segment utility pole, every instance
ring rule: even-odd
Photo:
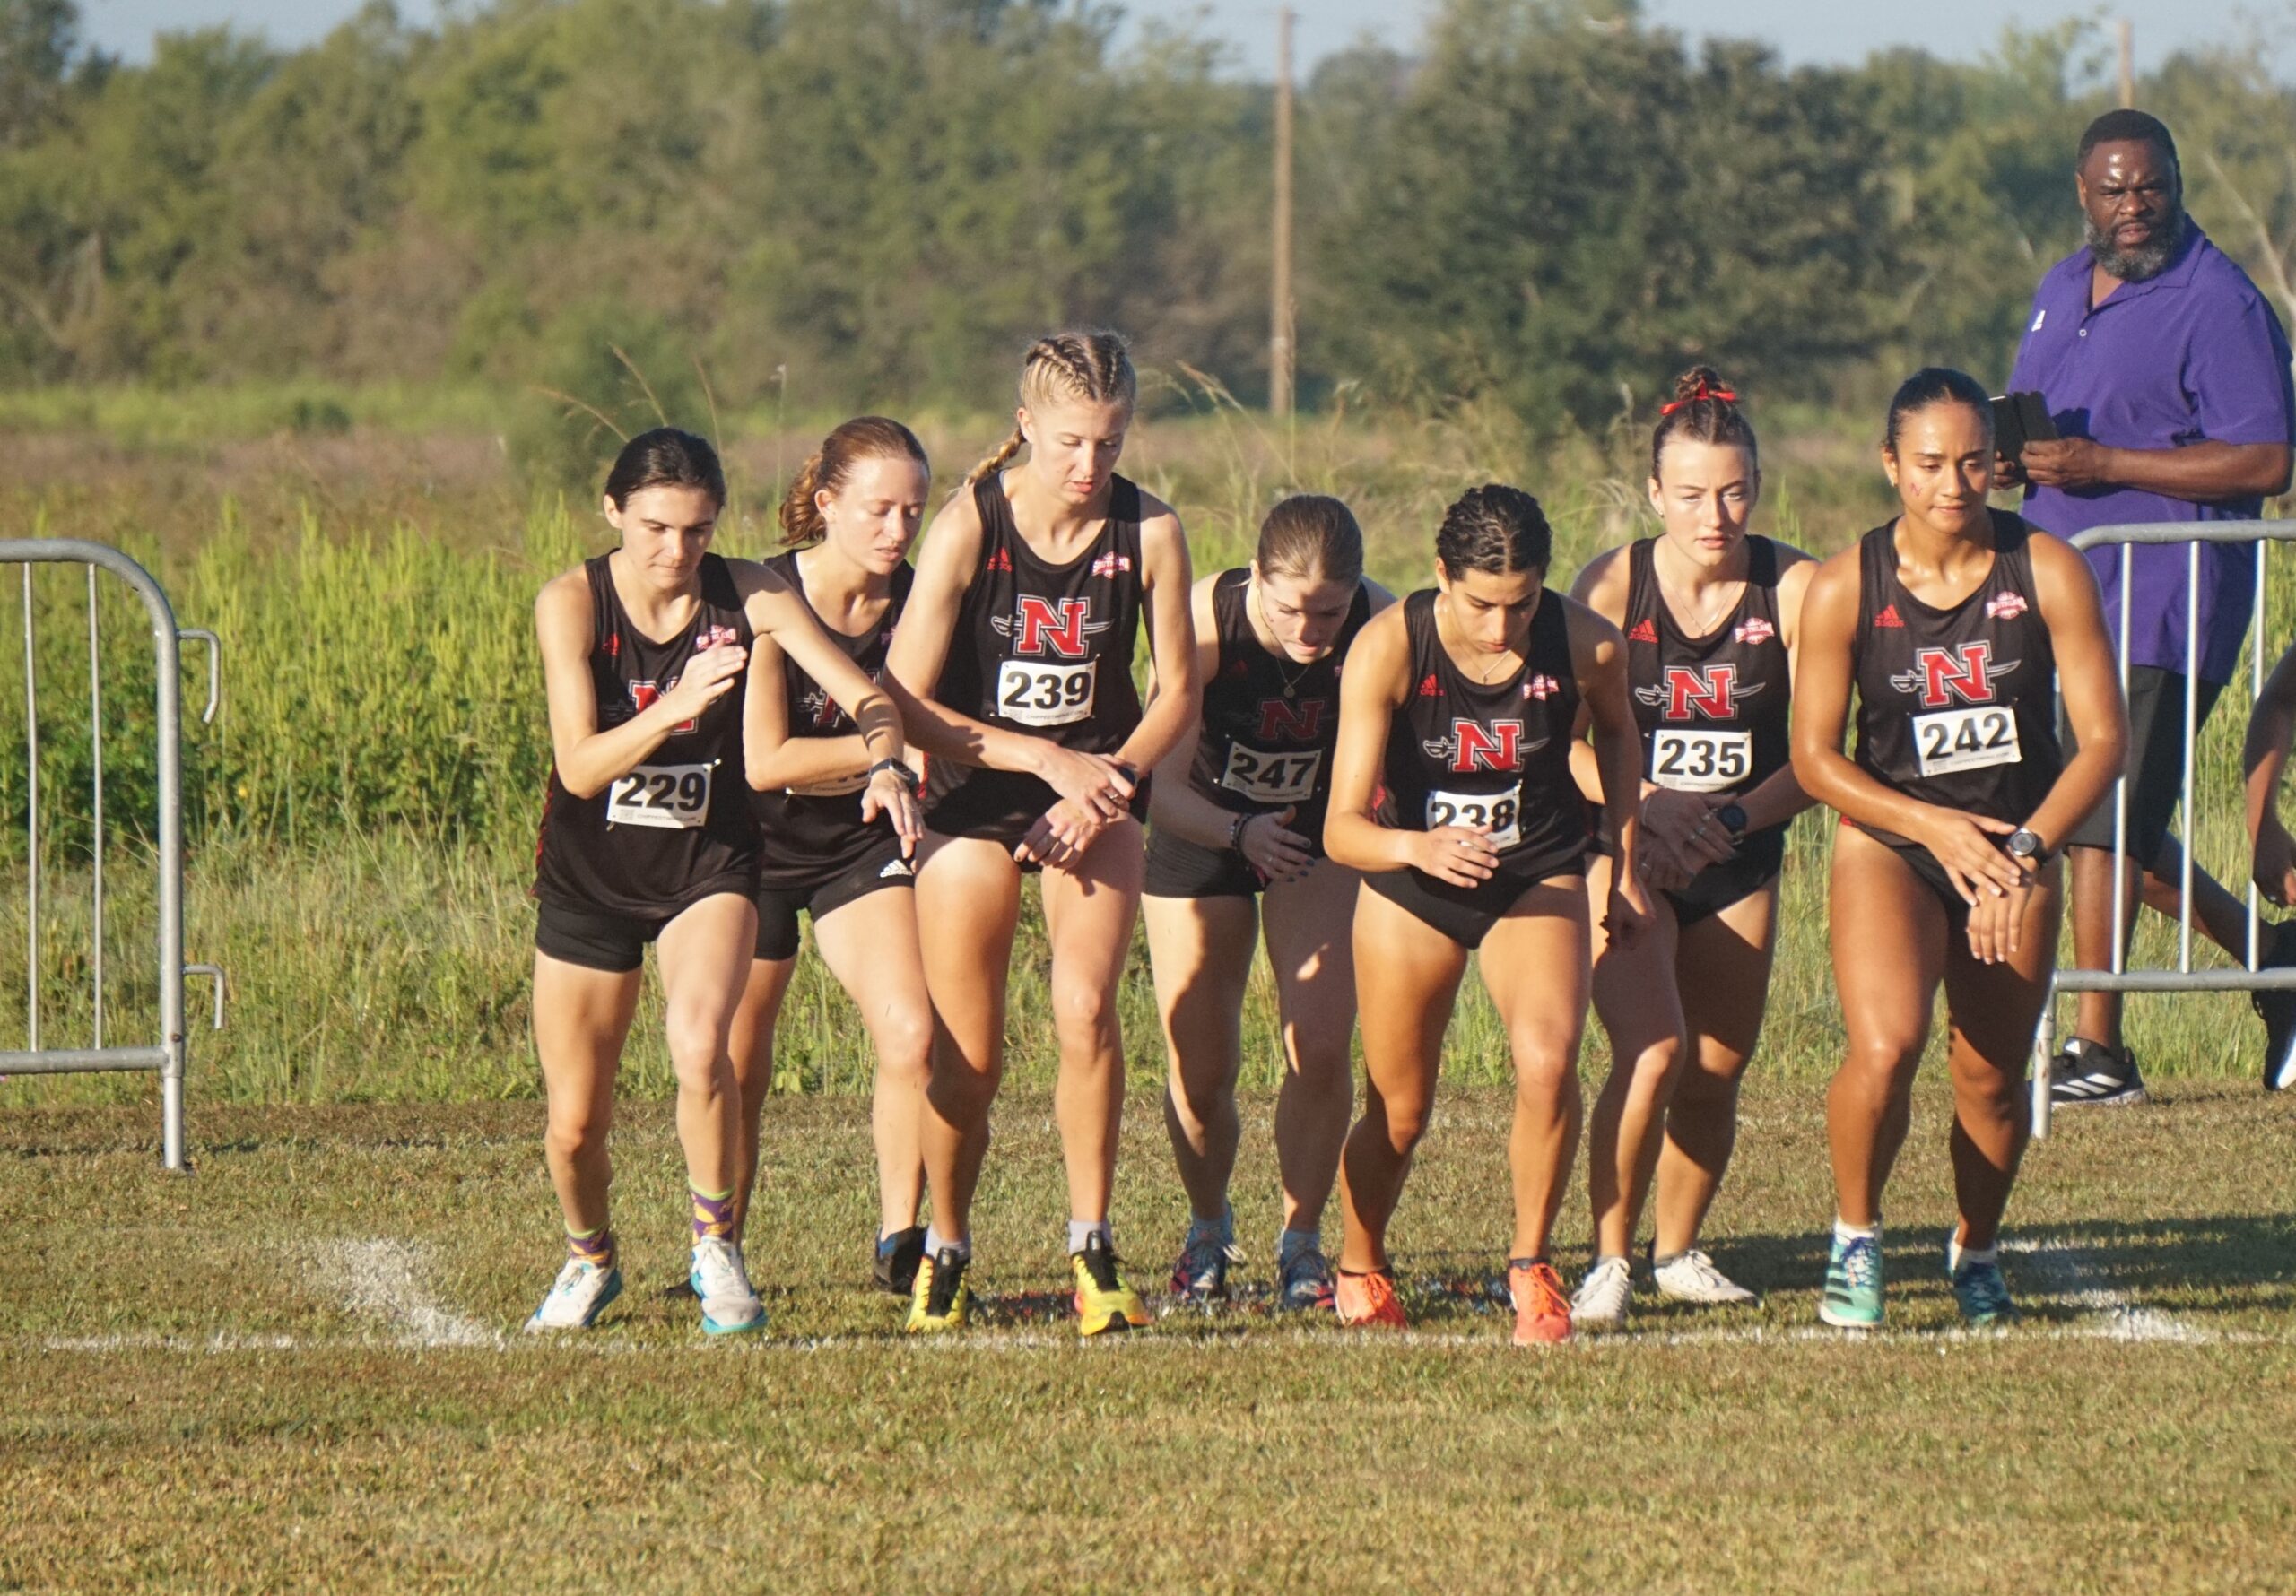
[[[2118,104],[2125,108],[2135,108],[2135,99],[2133,40],[2133,23],[2124,16],[2118,22]]]
[[[1273,266],[1269,404],[1272,415],[1280,419],[1292,415],[1294,400],[1295,335],[1292,221],[1293,132],[1292,33],[1295,14],[1288,8],[1279,9],[1274,162]]]

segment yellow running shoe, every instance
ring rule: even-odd
[[[1075,1287],[1074,1299],[1080,1337],[1123,1331],[1149,1324],[1149,1316],[1141,1297],[1119,1276],[1118,1258],[1105,1236],[1096,1232],[1088,1237],[1083,1251],[1070,1255]]]
[[[961,1331],[968,1326],[972,1296],[964,1278],[970,1259],[952,1247],[943,1247],[936,1256],[929,1254],[920,1259],[912,1289],[910,1311],[904,1328],[907,1333],[918,1334]]]

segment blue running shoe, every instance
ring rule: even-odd
[[[602,1311],[617,1298],[623,1286],[619,1268],[600,1266],[585,1261],[569,1258],[543,1302],[525,1324],[525,1332],[531,1334],[592,1328]]]
[[[1279,1272],[1277,1307],[1283,1312],[1331,1311],[1334,1305],[1335,1288],[1331,1266],[1324,1254],[1315,1247],[1301,1247],[1281,1263]]]
[[[1883,1321],[1883,1285],[1881,1256],[1876,1238],[1861,1236],[1845,1240],[1838,1235],[1834,1236],[1819,1314],[1822,1323],[1838,1328],[1876,1329]]]
[[[715,1336],[762,1331],[767,1323],[766,1312],[748,1279],[741,1253],[732,1241],[720,1237],[706,1237],[694,1241],[689,1283],[701,1305],[703,1331]]]
[[[2016,1323],[2022,1318],[2010,1296],[1995,1257],[1976,1258],[1966,1254],[1950,1235],[1946,1249],[1947,1273],[1962,1318],[1971,1328],[1995,1328]]]

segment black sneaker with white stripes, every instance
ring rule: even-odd
[[[2252,992],[2251,1004],[2267,1029],[2263,1067],[2263,1087],[2268,1092],[2296,1089],[2296,990]],[[2278,969],[2296,966],[2296,920],[2286,920],[2270,927],[2259,965],[2261,969]]]
[[[2144,1103],[2148,1097],[2131,1050],[2118,1051],[2084,1038],[2076,1038],[2053,1059],[2050,1072],[2050,1101],[2054,1107],[2083,1106],[2134,1106]]]

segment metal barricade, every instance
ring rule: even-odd
[[[2199,634],[2200,544],[2253,543],[2254,576],[2249,623],[2251,708],[2260,696],[2270,654],[2276,657],[2279,648],[2266,633],[2267,555],[2271,542],[2296,542],[2296,520],[2232,520],[2107,525],[2090,529],[2069,540],[2080,551],[2115,545],[2123,548],[2118,622],[2119,678],[2126,693],[2130,673],[2129,635],[2132,589],[2126,551],[2131,545],[2187,544],[2185,734],[2179,811],[2185,835],[2181,854],[2179,954],[2176,969],[2127,969],[2128,885],[2126,866],[2129,779],[2126,770],[2113,789],[2114,856],[2111,968],[2105,970],[2056,969],[2036,1036],[2031,1088],[2031,1126],[2036,1138],[2048,1134],[2051,1106],[2048,1066],[2057,1046],[2056,1003],[2059,993],[2104,992],[2145,993],[2296,989],[2296,968],[2259,970],[2259,898],[2251,878],[2246,894],[2248,924],[2244,968],[2196,971],[2192,967],[2195,776],[2199,672],[2204,640]]]
[[[187,1054],[184,994],[186,976],[204,976],[214,984],[213,1028],[223,1026],[224,974],[215,966],[183,962],[179,645],[186,638],[205,643],[209,658],[209,692],[202,721],[212,721],[220,702],[220,640],[209,630],[178,629],[170,603],[157,583],[137,562],[110,546],[77,539],[0,539],[0,563],[22,566],[28,788],[27,920],[27,1038],[23,1051],[0,1051],[0,1075],[157,1071],[161,1080],[163,1166],[171,1171],[185,1169],[183,1087]],[[91,763],[92,1033],[86,1047],[43,1047],[41,1035],[41,872],[38,681],[31,567],[37,564],[83,565],[87,572]],[[142,1045],[107,1045],[105,1037],[104,898],[104,818],[100,569],[119,577],[141,601],[149,616],[156,653],[156,850],[158,1039]]]

